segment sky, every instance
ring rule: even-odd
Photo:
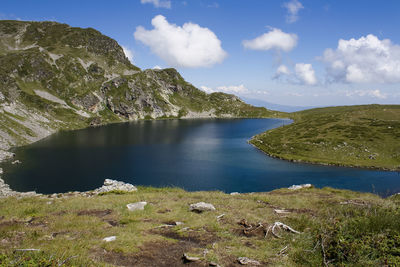
[[[133,0],[115,1],[95,0],[78,1],[74,0],[0,0],[0,19],[31,20],[39,21],[50,20],[84,28],[91,27],[117,40],[133,63],[142,69],[175,67],[188,82],[207,92],[221,91],[235,94],[245,99],[254,99],[283,105],[302,106],[349,105],[358,104],[400,104],[400,0],[283,0]]]

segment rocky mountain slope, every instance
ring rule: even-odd
[[[6,150],[10,147],[34,142],[60,129],[74,129],[106,123],[142,119],[167,118],[226,117],[275,117],[283,114],[262,108],[257,108],[245,103],[235,96],[221,93],[206,94],[185,81],[175,69],[151,70],[142,70],[131,64],[116,41],[91,28],[85,29],[71,27],[65,24],[53,22],[0,21],[0,150]]]

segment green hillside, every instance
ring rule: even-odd
[[[365,105],[363,106],[350,106],[322,108],[307,110],[290,114],[294,120],[293,124],[271,130],[256,136],[250,142],[263,151],[272,156],[288,160],[327,164],[387,169],[396,170],[400,169],[400,105]]]

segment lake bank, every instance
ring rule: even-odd
[[[267,130],[287,124],[289,120],[273,119],[205,119],[201,120],[181,120],[147,121],[110,125],[73,131],[60,132],[32,145],[17,149],[15,160],[20,160],[22,164],[8,164],[5,168],[5,178],[12,188],[18,191],[36,191],[41,193],[50,194],[55,192],[86,191],[99,186],[108,178],[120,180],[137,185],[161,187],[176,186],[189,191],[210,190],[220,190],[226,192],[264,192],[296,184],[310,183],[320,188],[328,186],[366,192],[374,192],[384,196],[392,195],[400,191],[399,176],[395,173],[349,168],[303,164],[296,164],[268,157],[257,149],[247,143],[250,137]]]
[[[398,208],[399,200],[397,196],[385,199],[372,194],[327,188],[305,188],[296,190],[282,189],[264,193],[228,194],[216,191],[188,192],[178,188],[137,187],[137,191],[131,192],[117,191],[93,195],[83,195],[75,193],[32,197],[20,199],[11,197],[0,200],[0,263],[7,264],[18,261],[28,261],[33,265],[57,265],[64,262],[66,266],[104,266],[108,265],[139,266],[161,266],[166,263],[172,266],[185,266],[188,257],[194,261],[189,265],[200,266],[215,264],[222,266],[237,266],[244,257],[263,266],[319,266],[328,260],[343,265],[379,266],[385,264],[398,265],[398,242],[392,237],[400,235],[399,221],[400,215]],[[202,201],[212,204],[215,210],[198,213],[190,211],[190,205]],[[129,211],[127,203],[147,202],[142,210]],[[287,231],[279,225],[289,226],[295,232]]]
[[[398,141],[400,134],[400,105],[366,105],[364,106],[352,106],[321,108],[298,112],[290,114],[294,120],[293,124],[271,130],[254,136],[250,142],[269,156],[294,162],[301,162],[334,166],[345,166],[390,171],[400,171],[400,147]]]

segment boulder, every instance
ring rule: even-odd
[[[189,208],[190,211],[199,212],[199,213],[205,211],[214,211],[216,210],[214,206],[212,204],[203,202],[198,202],[200,203],[191,204]]]
[[[112,191],[117,191],[132,192],[137,191],[137,188],[131,184],[118,181],[110,179],[105,179],[103,186],[94,190],[94,193],[98,194]]]
[[[310,184],[302,184],[300,185],[293,185],[289,187],[288,188],[288,189],[293,190],[297,190],[305,188],[310,188],[313,186]]]
[[[147,204],[147,202],[135,202],[137,203],[133,203],[127,204],[127,207],[129,211],[144,210],[144,208]]]

